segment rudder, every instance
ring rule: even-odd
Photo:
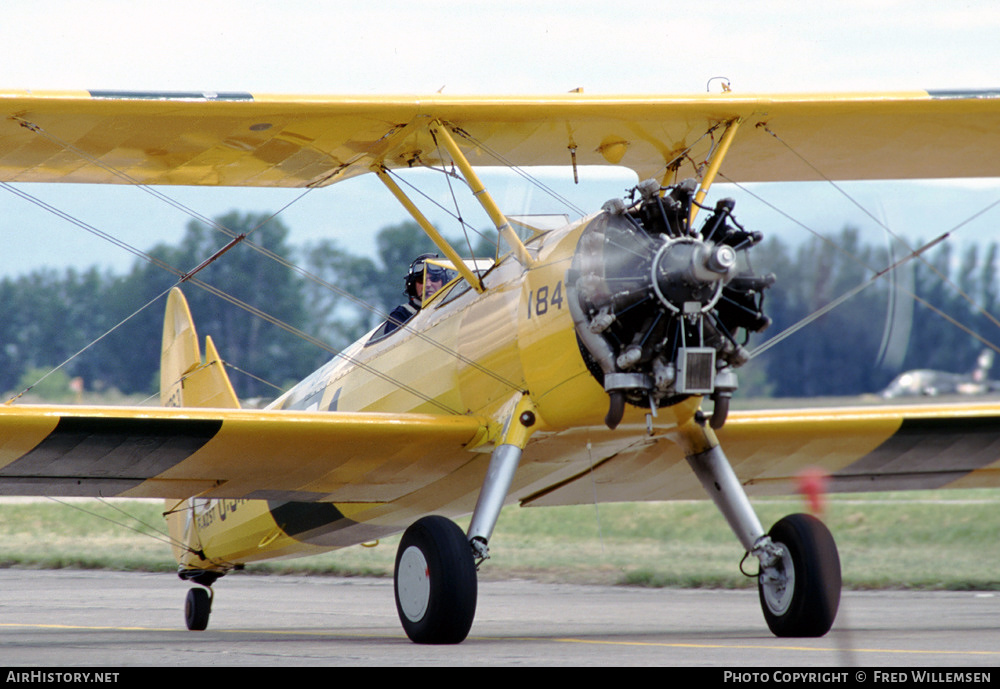
[[[165,314],[161,353],[160,386],[160,401],[163,406],[180,407],[240,408],[239,401],[224,369],[222,361],[210,337],[206,337],[205,358],[202,362],[197,334],[186,299],[180,289],[176,287],[169,293]]]

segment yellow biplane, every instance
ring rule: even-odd
[[[747,256],[761,236],[740,226],[728,201],[706,205],[706,194],[721,170],[733,181],[1000,176],[1000,92],[922,92],[793,96],[608,97],[573,94],[551,97],[274,97],[235,93],[1,92],[0,177],[3,181],[315,187],[370,173],[378,176],[434,240],[454,277],[394,331],[375,330],[263,410],[241,409],[210,338],[203,354],[184,297],[177,288],[168,297],[162,347],[161,409],[8,405],[0,408],[0,494],[163,497],[181,577],[200,585],[189,591],[185,617],[190,630],[207,627],[215,579],[251,561],[316,553],[404,532],[395,563],[396,604],[405,633],[417,643],[455,643],[467,637],[476,608],[477,571],[503,504],[553,505],[621,501],[712,497],[745,550],[758,560],[761,607],[769,627],[778,636],[817,636],[831,629],[840,599],[840,562],[830,531],[810,515],[790,515],[765,532],[747,496],[788,492],[801,468],[820,467],[839,491],[1000,485],[1000,407],[984,405],[728,413],[747,334],[767,327],[760,297],[771,281],[752,272]],[[599,211],[557,230],[518,233],[478,179],[476,168],[494,165],[617,165],[633,169],[641,180],[629,198],[608,200]],[[396,184],[397,170],[419,166],[456,169],[491,218],[507,249],[486,261],[461,257]],[[467,534],[448,518],[472,513]]]

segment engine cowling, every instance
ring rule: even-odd
[[[610,200],[582,234],[567,279],[569,301],[581,349],[591,370],[610,396],[610,407],[606,422],[612,429],[620,422],[626,402],[654,410],[693,395],[709,395],[716,403],[711,423],[716,429],[724,423],[729,399],[738,386],[735,370],[750,358],[744,345],[750,332],[763,331],[771,322],[763,313],[763,291],[774,282],[774,276],[756,277],[749,262],[749,250],[763,239],[760,233],[745,231],[733,218],[734,201],[722,199],[696,232],[690,222],[695,185],[692,179],[674,187],[662,188],[652,179],[637,186],[639,200]]]

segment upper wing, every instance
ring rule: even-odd
[[[1000,405],[983,405],[828,408],[731,413],[724,428],[718,434],[723,450],[750,495],[788,494],[795,491],[797,476],[806,468],[818,468],[830,476],[828,489],[835,492],[977,487],[1000,487]],[[523,497],[527,503],[538,505],[581,504],[603,502],[705,498],[704,490],[688,465],[679,447],[663,438],[647,438],[612,453],[602,453],[599,436],[590,437],[593,465],[556,486]],[[549,440],[554,443],[569,442],[569,437]]]
[[[483,439],[485,422],[474,417],[407,414],[274,412],[184,408],[139,408],[0,405],[0,494],[187,498],[191,496],[311,501],[386,502],[400,498],[460,469],[478,454],[462,451]]]
[[[440,164],[444,157],[426,126],[435,119],[457,127],[474,165],[621,165],[634,169],[641,178],[664,175],[668,165],[678,162],[680,176],[690,176],[719,139],[713,127],[740,117],[743,123],[722,172],[734,181],[996,176],[1000,172],[990,152],[1000,149],[1000,91],[869,94],[824,94],[801,96],[720,95],[611,97],[570,94],[546,97],[281,97],[231,93],[132,93],[91,91],[39,93],[1,92],[4,119],[0,128],[0,180],[11,182],[74,182],[301,187],[327,184],[370,171],[372,166],[403,167]]]

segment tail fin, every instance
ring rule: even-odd
[[[994,351],[987,349],[981,352],[977,360],[977,365],[972,374],[973,380],[978,383],[985,382],[988,378],[993,365],[994,357]]]
[[[187,302],[180,289],[175,287],[169,293],[165,314],[161,354],[160,393],[162,406],[191,407],[238,408],[240,404],[223,366],[222,361],[210,337],[206,338],[205,362],[202,362],[197,335]]]

